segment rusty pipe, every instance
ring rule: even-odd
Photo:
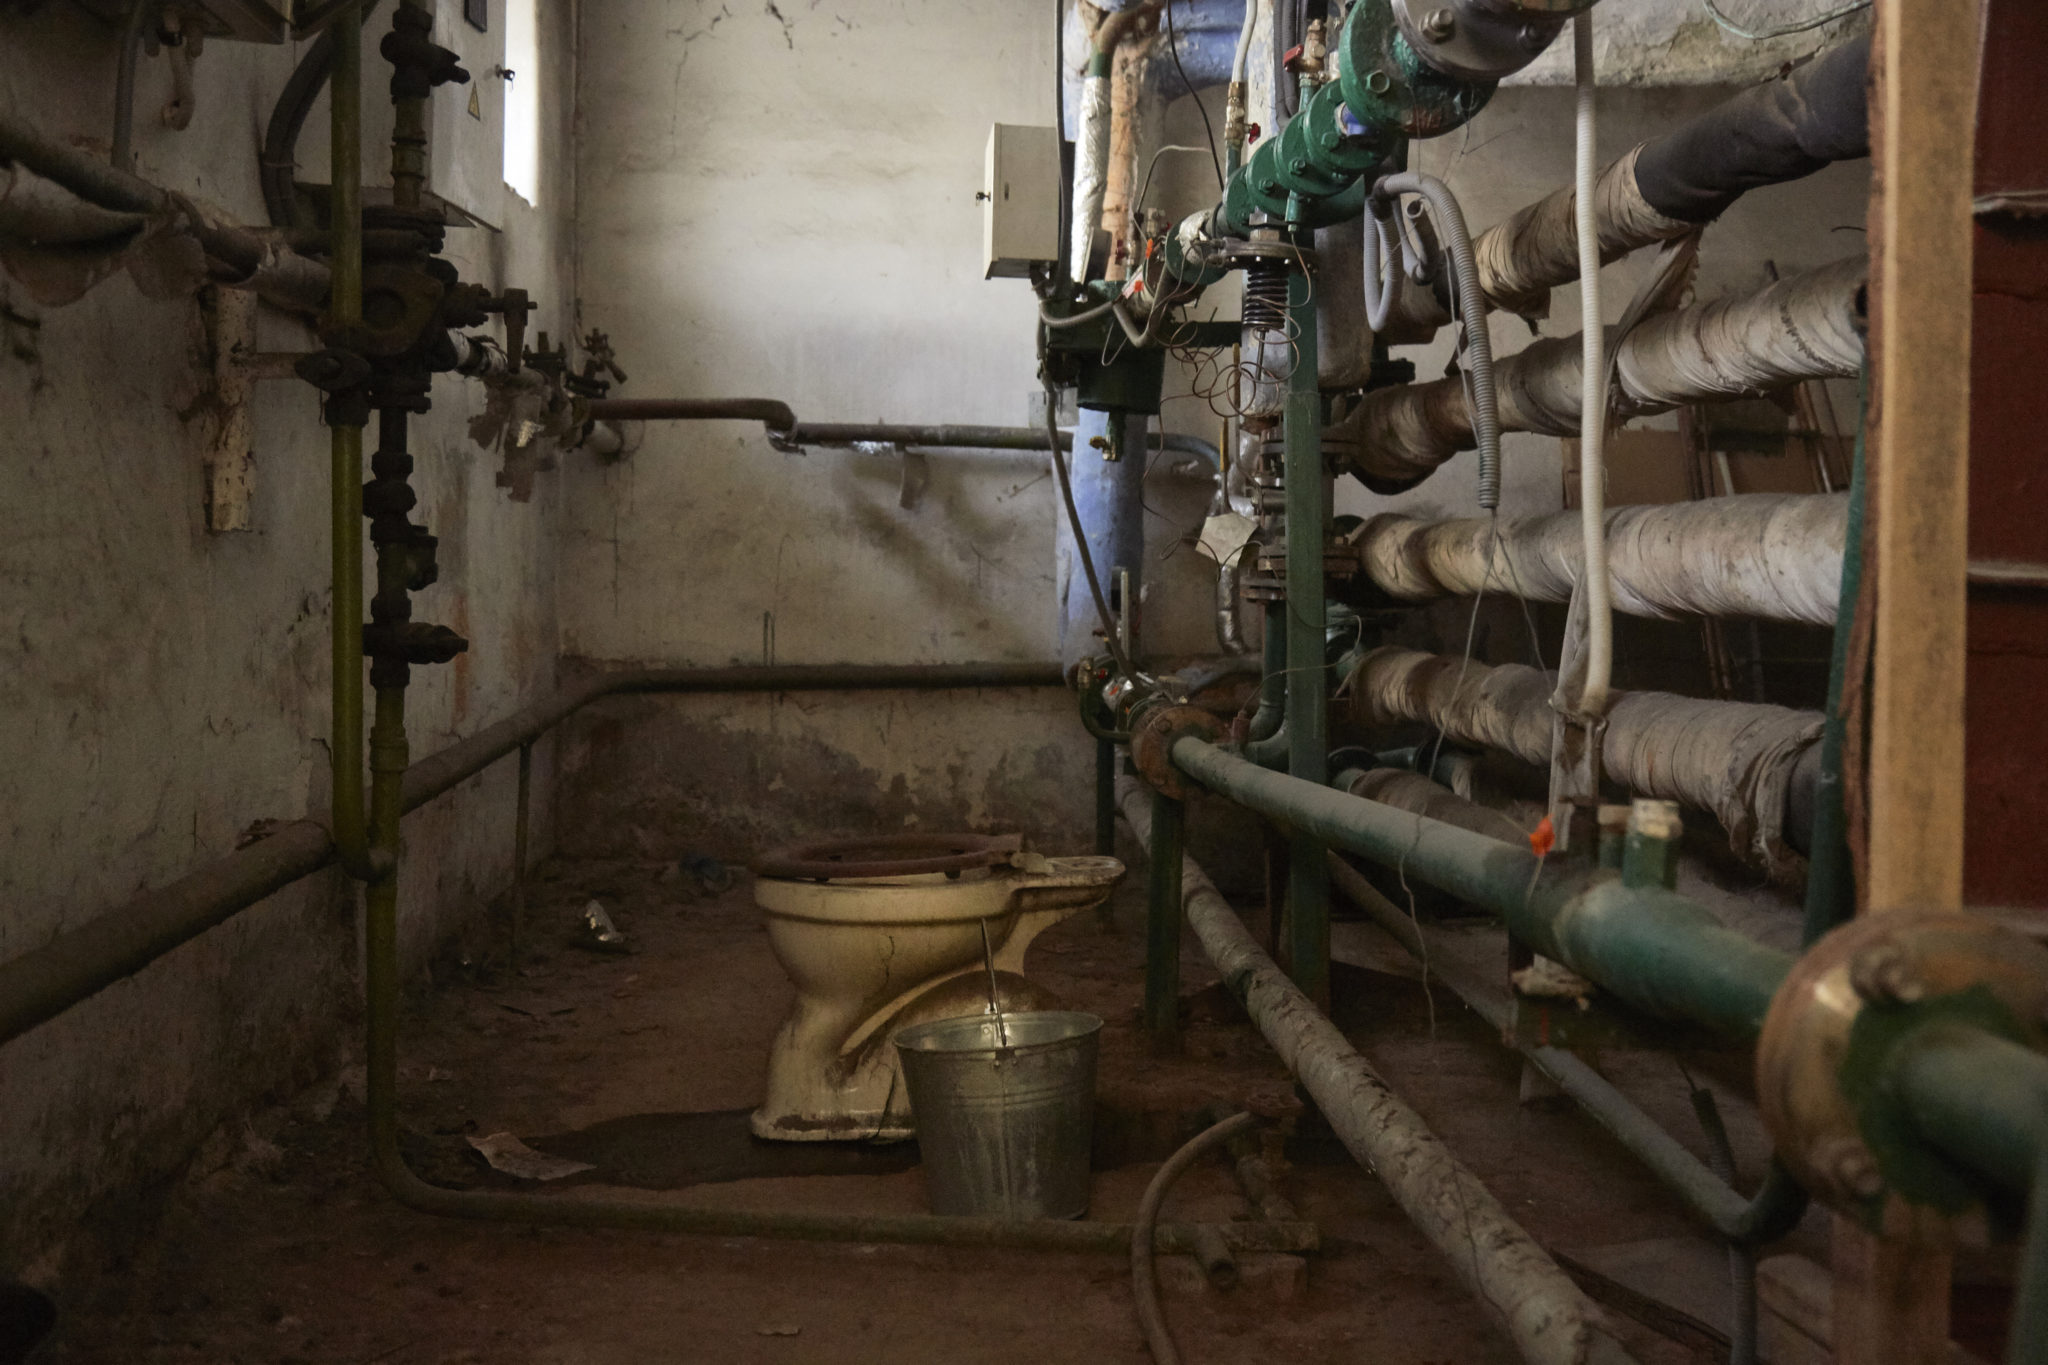
[[[261,841],[211,862],[166,887],[151,890],[22,956],[0,964],[0,1045],[34,1028],[264,899],[334,863],[338,853],[326,827],[300,820]],[[937,690],[994,687],[1064,687],[1063,674],[1056,663],[997,662],[960,664],[751,666],[693,669],[644,669],[592,674],[471,737],[408,767],[403,781],[402,810],[411,812],[531,742],[592,702],[617,693],[679,693],[856,690]]]

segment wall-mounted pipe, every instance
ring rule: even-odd
[[[224,286],[250,288],[278,306],[301,312],[319,308],[328,285],[328,267],[299,255],[262,232],[215,222],[187,199],[51,139],[11,112],[0,111],[0,164],[13,163],[100,208],[164,223],[169,230],[187,234],[199,242],[208,260],[211,279]]]
[[[840,447],[864,444],[906,446],[928,449],[1048,450],[1048,439],[1043,427],[1010,427],[948,424],[930,425],[797,422],[789,432],[790,445]],[[1198,437],[1181,433],[1154,432],[1146,438],[1146,451],[1189,455],[1205,464],[1204,477],[1213,476],[1220,467],[1218,447]],[[1075,445],[1075,432],[1060,432],[1061,449],[1072,450]]]
[[[1378,1177],[1417,1228],[1441,1251],[1493,1323],[1511,1339],[1524,1360],[1548,1365],[1616,1364],[1632,1359],[1609,1334],[1601,1312],[1355,1049],[1321,1011],[1265,954],[1192,857],[1181,862],[1182,901],[1186,918],[1223,980],[1355,1158]],[[1149,790],[1128,776],[1118,786],[1119,807],[1141,844],[1149,848],[1153,837]]]
[[[36,1027],[276,892],[334,863],[338,852],[327,830],[315,822],[300,821],[58,936],[47,945],[0,964],[0,1044]],[[791,691],[928,690],[1066,686],[1056,663],[1004,663],[915,665],[804,665],[685,669],[649,669],[596,673],[407,768],[402,790],[402,810],[413,811],[538,738],[584,707],[611,695]]]
[[[776,435],[786,435],[796,424],[795,415],[788,405],[778,400],[751,398],[715,399],[603,398],[589,401],[585,406],[587,418],[600,421],[758,421]]]
[[[1685,503],[1615,507],[1605,518],[1615,609],[1630,615],[1664,620],[1687,616],[1744,617],[1822,625],[1834,624],[1850,498],[1842,495],[1750,494]],[[1430,521],[1398,514],[1376,515],[1347,537],[1372,587],[1402,602],[1423,602],[1443,597],[1503,593],[1535,601],[1568,603],[1583,561],[1578,513],[1564,512],[1542,517]]]
[[[1608,263],[1644,246],[1681,237],[1719,216],[1746,190],[1805,177],[1831,163],[1868,156],[1867,83],[1870,38],[1864,34],[1765,84],[1750,89],[1623,155],[1600,172],[1594,199],[1601,259]],[[1574,188],[1568,186],[1521,210],[1481,235],[1475,246],[1483,291],[1495,307],[1534,318],[1548,315],[1550,290],[1580,277]]]
[[[1855,377],[1864,362],[1863,324],[1867,259],[1857,256],[1780,280],[1751,295],[1721,299],[1646,318],[1618,346],[1611,402],[1616,422],[1688,404],[1757,396],[1812,379]],[[1329,433],[1355,448],[1346,466],[1370,487],[1392,492],[1419,482],[1455,453],[1476,446],[1462,384],[1454,378],[1375,391]],[[1495,362],[1501,429],[1577,437],[1583,404],[1580,337],[1544,339]]]

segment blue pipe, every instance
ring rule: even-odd
[[[1117,569],[1129,569],[1134,598],[1141,589],[1145,554],[1143,476],[1148,457],[1147,417],[1140,415],[1125,417],[1124,459],[1111,463],[1091,442],[1108,436],[1110,415],[1104,411],[1081,409],[1069,459],[1075,504],[1113,612],[1118,607]],[[1065,517],[1056,518],[1057,598],[1060,612],[1059,655],[1065,665],[1103,652],[1096,609]]]

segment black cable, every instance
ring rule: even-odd
[[[295,185],[295,148],[306,119],[331,73],[335,42],[330,25],[316,40],[287,80],[268,121],[259,162],[259,183],[271,224],[278,227],[305,227],[297,201]],[[366,25],[379,0],[365,0],[360,17]]]
[[[1169,49],[1175,68],[1188,92],[1193,98],[1205,128],[1205,141],[1211,156],[1219,190],[1226,189],[1221,160],[1217,153],[1214,129],[1199,92],[1195,91],[1184,70],[1178,52],[1178,42],[1173,23],[1172,0],[1166,0],[1165,17],[1169,43]],[[1257,0],[1246,0],[1246,3],[1257,3]]]

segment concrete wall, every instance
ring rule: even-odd
[[[253,530],[218,536],[205,531],[195,302],[145,300],[124,274],[66,308],[40,308],[0,275],[11,324],[0,358],[0,496],[12,523],[0,547],[0,959],[10,959],[232,849],[255,822],[325,815],[329,787],[327,441],[312,392],[294,380],[259,386]],[[0,1266],[54,1265],[65,1227],[101,1193],[125,1191],[176,1168],[226,1115],[333,1065],[356,1047],[359,938],[353,895],[332,873],[293,887],[0,1051]],[[420,618],[448,622],[473,641],[458,665],[416,671],[411,732],[415,754],[431,752],[553,687],[558,493],[545,475],[531,503],[513,504],[495,485],[495,462],[464,436],[478,393],[444,377],[431,416],[415,423],[419,515],[441,539],[442,584],[417,598]],[[141,175],[214,202],[243,222],[266,220],[256,184],[256,140],[299,51],[213,42],[198,63],[198,114],[183,134],[156,123],[170,80],[162,60],[143,59],[136,136]],[[540,211],[510,204],[504,233],[451,232],[451,253],[467,278],[525,283],[542,303],[540,323],[561,330],[571,295],[570,7],[544,5],[543,117],[551,170]],[[403,944],[410,963],[508,881],[513,773],[507,764],[409,820]],[[103,154],[112,109],[113,31],[66,4],[0,16],[0,106]],[[265,314],[258,344],[282,351],[314,344],[298,323]],[[365,103],[380,103],[389,68],[369,57]],[[303,178],[325,181],[324,163],[302,146]]]
[[[759,395],[783,398],[806,420],[1022,424],[1036,386],[1033,295],[1023,280],[982,280],[980,189],[989,124],[1052,122],[1052,29],[1047,11],[993,0],[901,0],[857,5],[615,4],[585,10],[578,180],[583,318],[611,333],[636,395]],[[931,452],[929,487],[906,509],[900,457],[819,450],[804,456],[774,452],[756,425],[650,425],[639,452],[613,466],[578,460],[565,469],[562,617],[565,651],[602,660],[692,664],[1048,659],[1055,655],[1054,487],[1041,456]],[[792,727],[835,773],[835,801],[753,825],[762,840],[824,828],[901,827],[891,790],[907,788],[927,825],[995,820],[1018,753],[1028,754],[1044,799],[1013,816],[1047,843],[1072,842],[1089,824],[1092,749],[1060,694],[953,702],[872,696],[776,705],[697,698],[635,704],[633,781],[603,763],[577,768],[562,801],[571,847],[610,846],[616,810],[654,811],[684,783],[715,771],[718,802],[775,812],[768,785],[803,786],[804,772],[773,762]],[[664,849],[688,839],[691,820],[649,817]],[[707,745],[764,765],[741,772],[706,758]]]

